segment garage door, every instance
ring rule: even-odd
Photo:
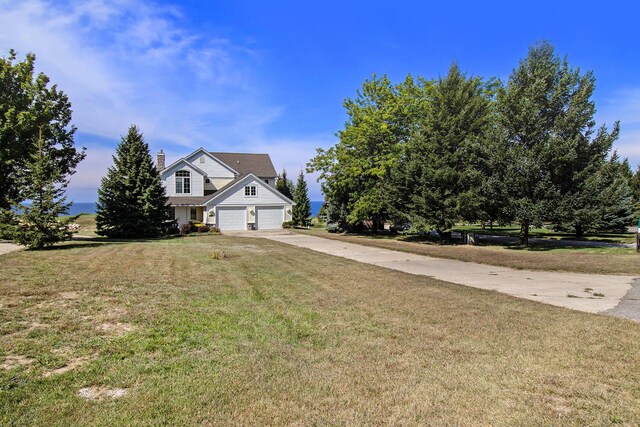
[[[284,218],[284,207],[280,206],[281,207],[256,207],[256,217],[257,229],[261,230],[270,229],[281,229]]]
[[[242,207],[219,207],[217,211],[217,224],[220,230],[247,230],[246,208]]]

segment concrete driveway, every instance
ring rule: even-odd
[[[630,310],[619,313],[614,309],[631,289],[636,278],[631,276],[586,274],[521,270],[446,259],[436,258],[366,246],[294,233],[286,230],[271,231],[225,232],[235,236],[264,238],[336,256],[412,274],[428,276],[445,281],[473,287],[501,292],[517,297],[591,313],[597,313],[611,310],[609,314],[640,320],[640,313],[626,313]],[[598,298],[593,294],[605,294]]]
[[[23,247],[9,242],[0,242],[0,255],[1,255],[23,249]]]

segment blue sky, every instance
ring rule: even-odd
[[[591,3],[585,2],[488,2],[264,1],[192,1],[94,0],[82,1],[0,0],[0,51],[35,52],[39,69],[49,75],[69,96],[73,105],[78,145],[87,147],[88,156],[72,179],[69,191],[72,201],[92,201],[118,140],[132,122],[142,128],[153,154],[163,148],[170,162],[201,146],[218,151],[250,151],[270,153],[277,169],[295,175],[319,147],[328,147],[336,142],[335,132],[341,129],[346,119],[342,105],[372,73],[387,74],[396,82],[409,73],[435,79],[446,72],[453,59],[469,74],[506,79],[531,44],[546,38],[574,65],[594,72],[598,82],[595,97],[599,124],[620,119],[623,133],[614,148],[635,167],[640,161],[640,32],[636,30],[640,7],[636,2]],[[311,199],[321,199],[320,186],[309,176]]]

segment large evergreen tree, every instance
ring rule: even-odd
[[[306,182],[302,171],[300,171],[293,196],[293,200],[295,204],[292,209],[292,220],[295,225],[306,226],[311,216],[311,206]]]
[[[454,62],[445,78],[439,79],[430,97],[430,107],[424,116],[417,122],[393,175],[388,191],[392,198],[395,216],[410,222],[419,229],[444,231],[450,229],[459,219],[472,220],[479,219],[483,204],[481,195],[483,154],[482,148],[490,121],[490,93],[481,78],[466,77]]]
[[[102,179],[102,183],[98,193],[98,203],[96,219],[98,234],[110,237],[125,238],[148,237],[160,236],[163,223],[168,217],[167,198],[159,173],[154,165],[152,157],[142,135],[136,126],[131,126],[126,136],[122,138],[116,150],[116,154],[113,158],[114,164],[107,172],[107,176]]]
[[[584,183],[604,162],[618,131],[617,122],[611,133],[603,126],[592,139],[595,125],[594,118],[595,107],[591,99],[595,83],[592,73],[580,74],[580,70],[571,68],[566,60],[558,57],[549,43],[543,42],[532,47],[527,56],[512,73],[505,88],[499,90],[497,100],[499,122],[504,132],[505,140],[503,148],[507,154],[503,179],[506,192],[503,197],[510,202],[505,212],[519,223],[521,231],[520,236],[522,244],[528,244],[529,229],[531,225],[574,215],[575,203],[562,203],[569,197],[578,194]]]
[[[276,183],[276,189],[282,194],[293,201],[293,189],[295,188],[291,180],[287,178],[286,170],[283,169],[282,174],[277,178]]]
[[[33,161],[32,154],[38,150],[36,141],[43,141],[45,154],[62,176],[73,174],[76,166],[86,155],[74,147],[74,134],[76,129],[71,123],[72,112],[70,103],[66,95],[54,85],[49,87],[50,79],[43,73],[34,76],[35,54],[27,54],[25,61],[16,61],[17,55],[10,49],[8,57],[0,58],[0,210],[9,208],[13,201],[21,202],[27,198],[20,191],[21,185],[19,178],[27,167],[27,163]]]
[[[67,174],[51,154],[50,144],[45,143],[42,135],[37,139],[31,155],[22,165],[17,182],[21,184],[18,188],[20,197],[29,202],[17,205],[15,222],[13,237],[16,242],[27,246],[31,249],[40,249],[58,242],[70,239],[72,234],[68,224],[78,217],[71,217],[63,220],[58,217],[68,214],[69,206],[66,202],[65,190],[68,184]]]

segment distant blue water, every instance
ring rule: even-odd
[[[96,213],[96,203],[85,203],[73,202],[69,210],[69,215],[74,216],[72,215],[77,215],[83,213],[93,214]]]
[[[70,208],[69,215],[77,215],[83,213],[94,214],[96,211],[96,203],[85,203],[73,202]],[[324,201],[311,201],[311,205],[312,217],[315,217],[318,213]]]

